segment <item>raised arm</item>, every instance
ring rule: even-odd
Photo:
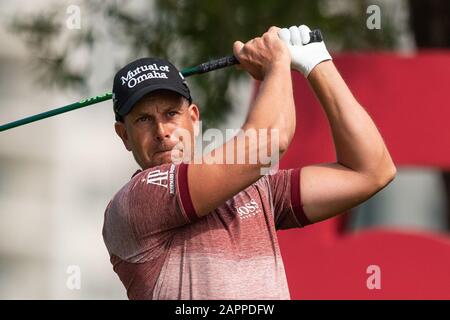
[[[256,38],[244,44],[238,41],[234,45],[234,53],[240,62],[241,67],[247,71],[256,79],[262,81],[258,94],[251,107],[246,122],[242,128],[244,132],[248,130],[270,129],[279,130],[279,141],[277,150],[270,150],[281,155],[285,152],[292,139],[295,129],[295,117],[291,117],[294,107],[290,67],[290,56],[287,48],[277,35],[278,28],[273,27],[260,38]],[[258,161],[257,163],[237,164],[188,164],[188,183],[191,200],[197,216],[205,215],[256,181],[261,177],[261,168],[265,165]],[[215,154],[223,154],[225,159],[227,152],[234,153],[242,152],[247,160],[252,153],[258,154],[261,148],[266,149],[267,145],[259,141],[255,148],[250,148],[249,143],[244,146],[238,144],[238,136],[219,148],[215,150]],[[267,144],[271,142],[269,137]],[[204,156],[208,158],[212,154]]]
[[[356,100],[335,67],[332,61],[326,61],[317,65],[311,72],[308,77],[309,82],[324,109],[330,125],[335,147],[337,159],[337,163],[312,165],[302,168],[300,176],[301,196],[304,211],[309,220],[313,222],[324,220],[351,208],[368,199],[394,179],[396,173],[396,169],[380,134],[371,118],[364,109]]]

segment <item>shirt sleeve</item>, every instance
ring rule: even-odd
[[[116,195],[108,207],[108,213],[105,217],[104,235],[110,254],[114,254],[127,261],[136,262],[153,258],[162,253],[176,229],[194,221],[198,219],[190,197],[187,180],[188,164],[177,165],[173,164],[165,164],[148,169],[137,174]]]
[[[275,224],[277,230],[293,228],[300,228],[310,224],[310,222],[304,213],[300,196],[300,168],[295,169],[279,170],[275,175],[269,175],[268,178],[273,204]]]
[[[137,236],[143,237],[175,228],[197,220],[198,218],[193,207],[189,192],[187,180],[187,164],[176,165],[172,164],[167,164],[148,169],[136,175],[133,179],[128,190],[128,203],[129,217]]]

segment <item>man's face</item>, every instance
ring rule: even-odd
[[[194,132],[194,128],[199,119],[199,112],[197,106],[194,104],[189,105],[189,102],[179,94],[165,90],[161,90],[152,93],[141,99],[124,118],[124,122],[116,122],[115,127],[117,133],[122,139],[127,150],[132,152],[135,159],[142,169],[146,169],[152,167],[162,164],[172,162],[172,149],[181,141],[184,146],[187,142],[173,134],[178,129],[183,129],[189,133],[190,143],[192,151],[193,149],[195,137]],[[179,157],[183,157],[183,150],[173,152]]]

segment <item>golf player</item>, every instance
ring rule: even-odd
[[[371,118],[355,99],[336,69],[323,41],[309,44],[309,28],[304,25],[281,29],[273,26],[264,34],[245,43],[235,41],[233,51],[242,69],[261,82],[240,133],[208,154],[202,155],[203,159],[218,155],[233,156],[241,152],[247,160],[276,139],[276,148],[269,151],[281,157],[287,150],[294,135],[296,124],[291,69],[302,72],[321,103],[330,125],[337,158],[335,163],[320,164],[263,174],[267,164],[261,161],[228,163],[212,163],[208,161],[194,161],[193,145],[199,130],[200,110],[192,100],[188,86],[174,65],[164,59],[146,58],[137,60],[120,69],[114,78],[113,93],[116,132],[141,168],[114,196],[106,208],[103,229],[103,236],[113,267],[126,289],[129,299],[289,299],[290,295],[276,233],[279,229],[298,228],[330,218],[365,201],[393,180],[396,169],[381,136]],[[266,129],[278,134],[267,134],[267,142],[251,147],[237,143],[242,133]],[[175,162],[174,158],[192,160]]]

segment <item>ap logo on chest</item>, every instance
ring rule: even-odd
[[[171,195],[172,194],[174,194],[175,190],[174,180],[175,166],[172,164],[170,168],[170,171],[166,171],[156,170],[149,172],[146,181],[144,178],[143,182],[147,181],[147,184],[157,185],[158,186],[163,187],[167,189],[169,187]]]

